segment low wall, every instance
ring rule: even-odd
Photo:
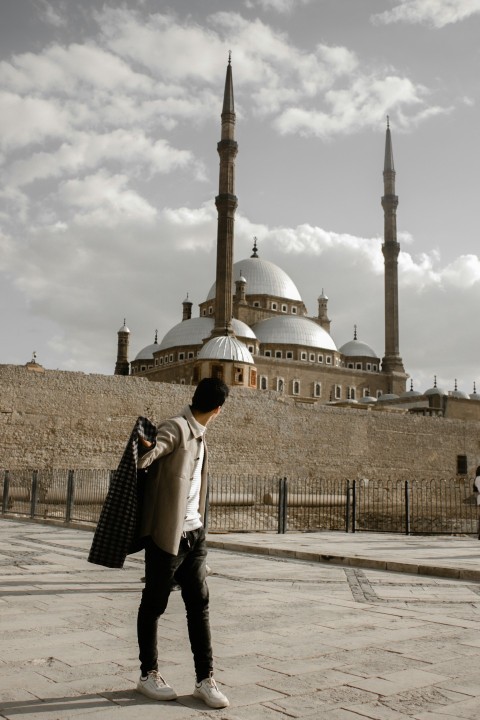
[[[219,474],[277,476],[335,479],[403,479],[443,477],[448,480],[456,473],[457,455],[466,455],[470,473],[480,462],[480,422],[327,406],[298,404],[292,399],[270,392],[259,392],[241,388],[233,390],[222,412],[208,430],[211,471]],[[113,468],[117,465],[136,418],[143,414],[155,421],[174,414],[191,399],[193,387],[150,382],[144,378],[92,375],[60,371],[33,372],[22,366],[0,365],[0,468]]]

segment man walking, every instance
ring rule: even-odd
[[[148,468],[141,521],[141,536],[145,537],[145,585],[138,613],[137,625],[141,674],[136,690],[151,698],[158,700],[173,700],[178,696],[158,672],[157,623],[167,606],[172,584],[178,583],[185,604],[189,637],[194,660],[196,679],[193,695],[212,708],[221,708],[229,706],[228,698],[219,690],[213,677],[213,660],[209,616],[209,593],[206,581],[206,562],[207,550],[203,521],[207,489],[207,450],[204,438],[206,427],[220,412],[229,392],[227,385],[216,378],[207,378],[200,381],[193,396],[191,405],[184,408],[180,414],[161,423],[154,443],[139,438],[145,450],[138,462],[138,468]]]

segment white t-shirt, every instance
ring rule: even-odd
[[[480,506],[480,475],[475,477],[474,483],[477,489],[476,498],[477,506]]]

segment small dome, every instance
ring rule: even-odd
[[[252,339],[256,339],[256,336],[252,328],[242,321],[241,321],[233,317],[232,322],[232,327],[236,336],[239,337]]]
[[[130,333],[130,331],[128,327],[126,326],[126,322],[124,318],[124,322],[123,325],[118,331],[118,333]]]
[[[255,257],[242,260],[234,264],[232,276],[234,278],[241,276],[246,283],[246,291],[247,295],[268,295],[285,299],[301,302],[301,297],[298,290],[293,282],[290,278],[281,268],[270,262]],[[208,294],[207,300],[211,300],[215,298],[216,294],[216,285],[214,282]],[[232,295],[235,291],[235,284],[233,280]]]
[[[413,382],[411,379],[410,390],[406,391],[400,395],[402,398],[406,398],[418,396],[421,396],[421,393],[419,391],[415,391],[413,388]]]
[[[225,335],[212,338],[202,347],[198,354],[198,359],[212,359],[226,361],[232,361],[250,364],[254,364],[253,358],[247,347],[234,336]]]
[[[449,392],[449,396],[452,397],[462,399],[470,399],[468,394],[465,392],[458,390],[457,384],[457,380],[455,378],[455,381],[454,390]]]
[[[340,347],[339,350],[344,356],[349,357],[368,357],[378,359],[378,357],[374,350],[368,345],[365,343],[355,339],[350,341],[349,341]]]
[[[398,395],[394,393],[386,393],[381,395],[377,398],[377,402],[381,402],[386,401],[399,399]]]
[[[424,394],[425,396],[440,395],[444,396],[447,395],[447,392],[441,388],[437,387],[437,383],[436,376],[434,378],[434,386],[426,390]]]
[[[478,394],[476,390],[476,385],[474,381],[473,386],[473,391],[469,396],[471,400],[480,400],[480,394]]]
[[[374,404],[378,401],[377,400],[375,397],[371,396],[363,396],[359,402],[369,404]]]
[[[333,351],[337,350],[335,343],[329,334],[319,325],[313,321],[305,317],[287,316],[276,316],[261,321],[255,324],[252,329],[260,342],[266,344],[287,344],[304,346],[321,349],[325,349]]]

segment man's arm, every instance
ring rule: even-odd
[[[166,420],[158,429],[156,441],[154,446],[151,442],[139,437],[141,444],[146,448],[152,448],[144,453],[138,460],[138,468],[142,469],[147,467],[152,464],[155,460],[171,453],[177,448],[180,441],[181,434],[179,426],[174,421]]]

